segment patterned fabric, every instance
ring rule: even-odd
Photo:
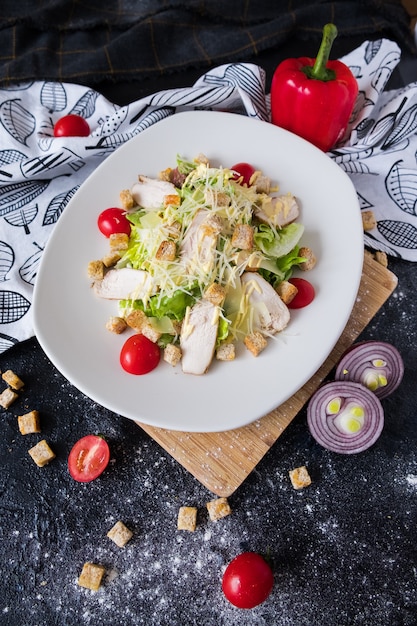
[[[2,0],[0,4],[0,84],[7,85],[18,82],[40,79],[96,85],[105,80],[120,82],[138,81],[191,68],[201,68],[202,72],[216,65],[236,61],[256,62],[256,56],[263,51],[280,48],[297,37],[304,39],[314,36],[314,55],[323,24],[332,20],[338,26],[339,36],[334,46],[337,55],[338,44],[348,38],[373,39],[390,38],[406,49],[413,50],[408,17],[399,0],[318,0],[314,2],[307,0],[186,0],[99,0],[44,0],[38,3],[31,0]]]
[[[0,90],[0,352],[33,335],[31,312],[32,293],[42,252],[57,220],[81,184],[98,165],[121,145],[154,123],[183,109],[219,109],[242,113],[265,121],[269,120],[268,97],[265,93],[265,72],[261,67],[251,64],[226,64],[215,68],[201,77],[193,87],[161,91],[122,107],[113,104],[92,89],[69,83],[38,81]],[[372,208],[378,221],[376,227],[366,235],[366,244],[410,261],[417,261],[417,82],[395,92],[383,91],[400,58],[400,48],[390,40],[366,41],[361,47],[342,59],[354,72],[359,84],[359,98],[343,145],[328,154],[352,179],[358,192],[362,210]],[[92,132],[88,138],[53,138],[53,123],[66,113],[78,113],[88,120]],[[340,241],[348,247],[349,242]]]
[[[354,54],[341,59],[348,63],[355,74],[359,85],[359,94],[346,139],[341,147],[328,154],[349,176],[354,184],[362,211],[372,210],[377,220],[376,227],[365,233],[365,244],[376,250],[381,250],[392,256],[416,262],[417,258],[417,81],[396,91],[383,91],[391,73],[400,60],[400,50],[394,45],[387,47],[380,41],[364,43],[356,53],[365,62],[356,66]]]

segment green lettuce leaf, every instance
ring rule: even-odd
[[[217,341],[216,345],[218,346],[228,338],[230,325],[226,319],[222,317],[219,317],[218,329],[217,336]]]
[[[195,169],[196,169],[197,165],[196,161],[191,161],[186,159],[179,155],[178,154],[176,158],[178,171],[182,174],[188,175],[189,173]]]
[[[184,318],[185,314],[186,308],[193,305],[198,297],[201,297],[201,292],[198,288],[194,288],[188,293],[178,289],[171,297],[158,295],[151,296],[145,306],[142,300],[128,301],[121,301],[122,308],[129,306],[143,311],[147,317],[154,317],[159,319],[165,316],[180,321]]]
[[[278,258],[287,255],[298,243],[304,231],[304,225],[294,222],[286,226],[279,230],[276,230],[265,224],[260,225],[254,235],[254,239],[256,244],[263,253],[270,257]]]

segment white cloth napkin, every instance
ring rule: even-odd
[[[98,165],[121,145],[154,123],[181,110],[194,108],[230,110],[269,122],[269,98],[265,93],[265,72],[261,67],[250,64],[226,64],[209,71],[190,88],[164,90],[122,107],[113,104],[94,90],[73,84],[38,81],[0,90],[0,353],[33,335],[31,307],[33,289],[42,252],[62,211],[81,184]],[[352,69],[359,83],[359,95],[346,138],[341,147],[328,154],[348,173],[357,188],[362,209],[372,208],[378,221],[377,227],[366,235],[366,245],[412,261],[417,261],[417,171],[416,167],[417,135],[417,82],[395,92],[384,92],[384,88],[400,57],[400,48],[388,39],[366,43],[342,59]],[[67,113],[78,113],[88,120],[92,133],[88,138],[53,138],[53,124]]]

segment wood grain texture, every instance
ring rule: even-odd
[[[339,340],[331,353],[316,373],[299,391],[283,404],[262,418],[240,429],[217,433],[190,433],[157,428],[137,422],[139,426],[144,430],[199,481],[216,495],[226,497],[231,495],[242,483],[280,436],[336,364],[345,350],[351,345],[395,289],[398,281],[395,275],[373,259],[371,255],[365,254],[362,278],[356,301],[350,318]]]

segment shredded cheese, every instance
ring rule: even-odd
[[[266,305],[250,306],[250,296],[254,290],[262,294],[262,290],[256,281],[252,281],[243,289],[240,277],[246,269],[263,269],[277,272],[274,258],[269,258],[258,248],[243,251],[233,245],[232,236],[237,226],[251,226],[258,207],[268,210],[271,200],[268,194],[256,191],[256,185],[244,186],[234,180],[232,170],[210,167],[207,162],[200,162],[187,176],[177,198],[167,186],[160,206],[145,210],[139,209],[129,242],[129,248],[116,267],[130,267],[147,271],[152,278],[149,292],[143,300],[145,307],[156,290],[160,298],[170,298],[179,291],[188,294],[194,294],[197,287],[203,295],[208,286],[215,283],[225,288],[225,296],[222,308],[216,306],[211,325],[219,324],[219,316],[229,324],[229,338],[243,337],[268,324],[270,316]],[[175,259],[157,257],[157,252],[162,242],[174,241],[177,253]],[[187,307],[181,330],[183,336],[191,335],[194,327],[190,323],[190,307]],[[281,210],[289,211],[292,196],[288,194],[275,202],[282,203]],[[280,238],[276,228],[272,222],[270,227],[274,237]]]

